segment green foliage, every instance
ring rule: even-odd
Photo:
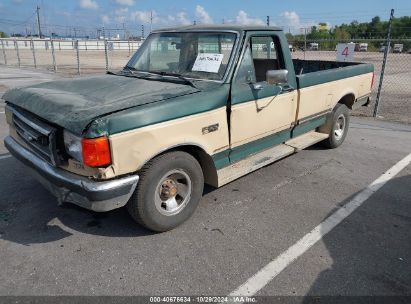
[[[285,33],[285,35],[287,39],[288,40],[292,40],[293,39],[293,35],[290,33]]]
[[[334,29],[334,38],[338,40],[344,41],[345,40],[349,40],[351,37],[350,33],[346,30],[342,28],[338,27]]]
[[[0,38],[8,38],[8,35],[4,32],[0,31]]]
[[[376,16],[369,22],[363,22],[361,23],[355,20],[348,24],[342,24],[327,30],[327,23],[319,23],[318,26],[312,26],[306,37],[308,42],[319,42],[321,50],[335,50],[336,42],[346,42],[364,40],[363,42],[367,42],[367,39],[374,39],[374,41],[369,40],[369,50],[375,51],[379,49],[381,45],[387,37],[389,21],[381,21],[380,16]],[[403,43],[405,48],[408,47],[409,41],[402,41],[402,39],[411,38],[411,16],[404,16],[402,17],[394,18],[392,28],[392,43]],[[304,35],[302,34],[295,35],[287,34],[287,38],[289,42],[300,47],[304,45]]]

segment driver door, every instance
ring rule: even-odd
[[[230,158],[232,162],[246,157],[250,154],[255,153],[285,141],[289,138],[290,133],[280,131],[290,130],[295,119],[297,103],[297,91],[287,84],[277,85],[271,85],[266,82],[265,75],[268,70],[286,69],[279,39],[276,35],[255,36],[251,35],[247,38],[247,42],[243,55],[233,79],[232,90],[230,123],[231,141],[231,149]]]

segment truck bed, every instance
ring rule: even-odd
[[[294,59],[293,61],[297,82],[298,88],[302,88],[329,82],[373,72],[373,65],[369,64],[350,62],[323,61],[317,60],[308,60]]]
[[[344,67],[351,66],[355,66],[362,63],[346,62],[329,61],[313,60],[309,60],[293,59],[293,61],[295,72],[296,75],[300,75],[315,72],[333,69],[343,68]]]

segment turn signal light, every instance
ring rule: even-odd
[[[111,164],[111,158],[109,142],[107,136],[91,139],[82,139],[81,144],[82,142],[82,155],[84,164],[90,167],[102,167],[107,166]]]

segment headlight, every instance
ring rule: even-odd
[[[82,149],[81,138],[76,136],[68,131],[64,130],[64,143],[66,152],[71,156],[78,161],[82,162]]]

